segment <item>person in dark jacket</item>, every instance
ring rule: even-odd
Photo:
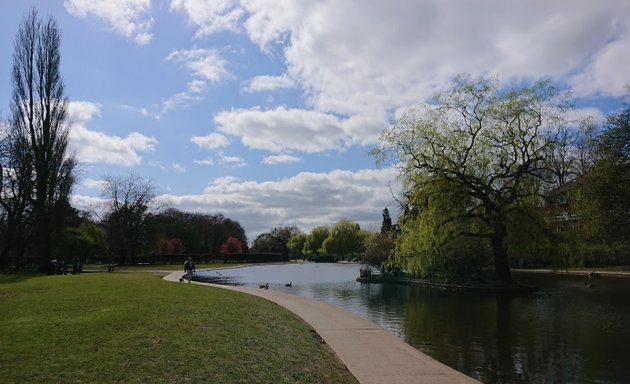
[[[193,274],[196,270],[194,262],[192,261],[192,257],[188,257],[187,261],[184,264],[184,270],[186,274],[180,279],[180,283],[184,278],[188,280],[189,284],[191,282]]]

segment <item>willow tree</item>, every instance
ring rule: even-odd
[[[434,230],[441,233],[441,241],[433,245],[439,248],[451,240],[469,237],[488,240],[492,254],[496,281],[511,285],[512,280],[508,256],[508,230],[511,219],[528,217],[540,193],[550,174],[546,156],[559,128],[565,125],[564,117],[569,104],[548,82],[539,82],[531,86],[518,89],[500,90],[496,80],[486,79],[473,80],[466,75],[456,79],[449,90],[434,97],[426,104],[410,110],[382,134],[382,145],[373,152],[380,163],[391,159],[398,166],[403,185],[413,199],[410,203],[410,211],[421,209],[427,193],[438,194],[442,191],[459,194],[458,208],[432,214],[435,219],[424,223],[434,226]],[[409,227],[403,228],[403,236],[409,233]]]
[[[51,17],[46,21],[39,20],[37,10],[33,9],[24,17],[17,33],[14,45],[12,73],[12,90],[10,128],[16,144],[12,156],[32,163],[32,191],[29,195],[31,199],[36,251],[43,267],[54,255],[55,237],[60,233],[66,211],[69,206],[68,199],[75,179],[74,174],[76,159],[67,152],[68,138],[68,128],[65,123],[67,103],[60,68],[60,49],[61,33],[55,21]]]

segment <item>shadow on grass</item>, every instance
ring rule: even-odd
[[[30,279],[38,277],[46,276],[45,274],[38,272],[34,270],[23,270],[19,271],[15,270],[8,269],[0,271],[0,284],[5,284],[18,283],[23,282]]]

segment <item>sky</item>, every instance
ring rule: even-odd
[[[70,148],[80,161],[79,177],[71,198],[74,207],[98,211],[102,205],[102,180],[108,176],[138,175],[154,183],[160,204],[185,211],[224,215],[241,223],[250,239],[277,226],[296,225],[306,232],[319,225],[332,225],[343,217],[356,221],[366,230],[379,230],[385,206],[397,217],[397,173],[391,166],[378,167],[368,151],[378,145],[379,136],[401,113],[447,87],[455,76],[466,73],[474,77],[496,76],[504,84],[527,84],[546,77],[575,97],[579,114],[599,122],[628,102],[630,79],[630,0],[552,0],[509,1],[497,0],[133,0],[1,0],[0,5],[0,117],[8,118],[10,109],[12,52],[15,36],[24,15],[34,5],[42,18],[54,17],[62,32],[61,72],[66,86]]]

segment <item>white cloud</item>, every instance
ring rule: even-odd
[[[239,168],[246,167],[247,163],[243,158],[236,156],[230,156],[226,155],[222,152],[220,152],[219,155],[219,160],[220,164],[225,165],[230,167]]]
[[[284,89],[291,88],[295,86],[294,82],[285,74],[281,76],[257,76],[250,80],[249,83],[242,89],[247,92],[272,91],[278,89]]]
[[[140,153],[153,151],[158,141],[153,137],[149,137],[137,132],[131,132],[125,137],[111,136],[102,132],[89,130],[86,125],[93,117],[100,115],[100,106],[94,103],[79,101],[73,101],[68,104],[69,142],[69,150],[75,153],[80,161],[86,163],[102,163],[129,166],[139,165],[143,159]]]
[[[84,101],[70,101],[67,110],[67,122],[72,125],[73,124],[81,124],[90,121],[93,117],[102,115],[100,112],[101,106],[99,103],[95,103]]]
[[[244,10],[237,5],[238,1],[224,0],[171,0],[170,11],[182,11],[187,15],[190,22],[197,27],[196,37],[202,37],[218,31],[229,30],[238,30],[238,23],[244,14]]]
[[[76,17],[85,18],[92,16],[102,19],[111,29],[124,36],[131,39],[139,45],[144,45],[150,42],[153,36],[151,32],[153,24],[153,19],[150,13],[151,4],[151,0],[110,0],[104,1],[82,0],[64,0],[64,6],[68,13]]]
[[[180,196],[164,195],[160,197],[162,202],[175,208],[188,211],[213,213],[220,212],[233,219],[238,220],[247,232],[249,240],[253,240],[257,234],[270,230],[273,226],[286,225],[296,225],[307,232],[317,225],[332,225],[342,218],[348,218],[356,221],[364,228],[376,227],[382,221],[381,210],[388,205],[394,215],[397,208],[391,195],[389,184],[396,190],[395,178],[396,171],[390,168],[378,170],[361,170],[356,172],[337,170],[326,173],[315,173],[303,172],[294,176],[275,181],[242,181],[230,176],[217,179],[210,183],[201,194]]]
[[[587,119],[591,120],[595,125],[601,125],[605,119],[604,113],[599,109],[591,107],[587,107],[583,108],[570,109],[566,115],[566,119],[570,121],[581,121]]]
[[[546,77],[569,82],[577,95],[622,95],[630,77],[625,65],[630,60],[630,3],[626,0],[600,0],[595,7],[591,0],[560,0],[544,2],[497,2],[493,0],[467,1],[456,3],[438,0],[385,2],[378,0],[319,1],[261,0],[223,1],[213,6],[209,16],[198,10],[206,2],[189,0],[178,2],[176,9],[194,17],[200,35],[222,30],[244,30],[252,41],[266,51],[279,44],[275,53],[283,56],[288,77],[301,86],[308,108],[316,112],[350,117],[371,116],[373,125],[386,123],[388,114],[403,106],[417,104],[445,86],[457,74],[468,73],[475,77],[497,74],[501,80],[509,83]],[[345,129],[343,142],[368,143],[374,140],[373,130],[358,125],[352,130]],[[260,76],[246,86],[245,90],[271,89],[278,85],[277,78]],[[217,21],[233,12],[240,14],[227,23]],[[249,112],[248,117],[268,118],[269,114],[254,115]],[[340,143],[339,136],[332,140]]]
[[[226,62],[216,50],[212,49],[195,48],[188,50],[177,50],[170,53],[166,59],[182,63],[197,77],[213,82],[218,82],[223,79],[233,76],[225,69]]]
[[[186,172],[186,167],[185,167],[181,164],[177,162],[173,162],[172,165],[172,169],[179,172],[184,173]]]
[[[214,165],[214,159],[212,158],[205,158],[207,159],[198,160],[194,160],[192,161],[196,164],[203,165]]]
[[[253,149],[267,150],[273,152],[298,151],[313,153],[342,148],[354,143],[352,137],[357,131],[361,131],[363,136],[373,143],[385,126],[379,118],[373,119],[368,116],[343,120],[333,115],[315,111],[296,109],[288,109],[282,106],[272,110],[248,109],[237,109],[218,113],[214,118],[217,130],[223,133],[239,137],[244,145]]]
[[[195,79],[195,80],[192,81],[188,83],[187,88],[188,92],[193,93],[200,93],[204,91],[206,87],[206,85],[205,81]]]
[[[503,80],[565,76],[579,68],[584,59],[597,54],[616,29],[610,21],[630,11],[629,3],[618,0],[602,1],[594,8],[589,1],[567,1],[538,3],[510,2],[499,6],[493,1],[462,2],[454,6],[449,2],[438,1],[406,2],[398,6],[378,1],[334,2],[329,0],[302,18],[299,25],[292,25],[290,46],[285,50],[291,77],[301,79],[309,92],[313,106],[320,110],[358,114],[373,108],[389,109],[423,99],[448,82],[454,75],[465,72],[474,76],[498,73]]]
[[[270,165],[282,163],[293,163],[301,161],[302,160],[298,157],[293,156],[289,155],[272,155],[265,157],[262,162],[264,164]]]
[[[185,91],[172,95],[160,105],[154,105],[153,111],[145,107],[139,109],[140,113],[144,116],[149,116],[159,120],[166,114],[171,111],[180,108],[185,108],[193,103],[203,100],[201,94],[206,88],[206,81],[195,79],[188,83]]]
[[[81,183],[82,186],[89,189],[104,190],[107,184],[108,183],[104,180],[98,180],[90,178],[84,179]]]
[[[607,42],[596,54],[592,56],[585,68],[570,79],[571,86],[574,93],[579,96],[611,96],[615,97],[626,96],[630,93],[627,87],[630,86],[630,71],[628,67],[630,60],[630,15],[628,15],[627,20],[619,27],[620,31],[617,36],[613,35],[611,41]]]
[[[229,139],[225,136],[214,132],[204,136],[193,136],[190,141],[200,147],[200,148],[211,149],[225,148],[229,143]]]

